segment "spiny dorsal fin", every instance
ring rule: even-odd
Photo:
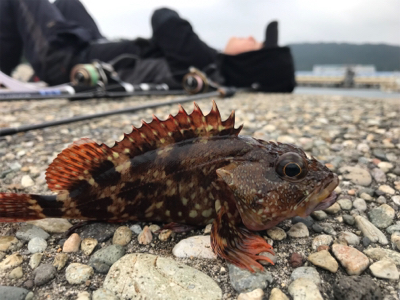
[[[126,153],[128,156],[133,157],[147,151],[152,150],[188,139],[192,138],[214,136],[233,135],[237,136],[242,128],[242,126],[236,129],[234,127],[235,119],[235,115],[233,111],[226,121],[222,121],[220,113],[214,100],[213,107],[209,114],[205,116],[200,109],[198,105],[194,102],[194,111],[189,115],[179,104],[179,113],[175,116],[169,115],[166,121],[162,121],[153,115],[153,120],[149,123],[142,121],[142,126],[138,128],[133,127],[132,133],[125,134],[123,139],[112,147],[112,150],[122,153]]]
[[[117,152],[104,144],[99,145],[94,141],[87,138],[83,138],[75,142],[65,149],[55,158],[46,171],[46,179],[49,189],[56,191],[62,191],[69,190],[82,180],[84,180],[90,183],[94,183],[92,174],[100,173],[104,168],[104,172],[109,167],[121,165],[130,158],[125,155]]]
[[[209,114],[204,116],[198,105],[194,102],[194,110],[189,116],[181,105],[179,111],[175,118],[171,115],[163,122],[153,115],[153,121],[149,123],[142,121],[142,125],[139,129],[134,127],[131,133],[125,134],[123,139],[110,148],[104,144],[99,145],[92,140],[85,138],[78,140],[62,151],[49,166],[46,172],[46,180],[49,188],[54,191],[69,191],[75,188],[84,181],[95,187],[96,183],[93,177],[114,167],[119,171],[124,169],[127,161],[131,158],[146,152],[188,139],[199,137],[219,136],[230,135],[237,136],[241,130],[242,126],[236,129],[234,128],[235,116],[233,111],[226,121],[222,121],[220,114],[215,102],[213,100],[213,107]]]

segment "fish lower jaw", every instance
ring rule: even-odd
[[[305,199],[302,204],[297,210],[297,215],[301,217],[306,217],[312,213],[313,211],[326,209],[336,202],[336,194],[334,191],[339,182],[336,174],[334,178],[323,190],[316,190]]]

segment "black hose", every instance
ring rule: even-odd
[[[148,104],[141,105],[134,107],[116,110],[100,113],[87,115],[77,116],[56,121],[46,122],[38,124],[28,125],[18,127],[8,128],[4,128],[0,129],[0,136],[4,136],[16,134],[22,132],[26,132],[32,130],[45,128],[60,125],[86,120],[118,114],[134,112],[143,109],[153,108],[164,105],[168,105],[187,102],[210,97],[214,97],[218,96],[225,97],[233,96],[237,89],[231,88],[220,88],[219,90],[207,93],[199,94],[194,95],[165,102],[160,102]]]

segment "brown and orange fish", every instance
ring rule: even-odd
[[[210,114],[204,116],[197,104],[189,116],[181,106],[178,114],[163,121],[154,116],[151,123],[143,123],[142,128],[135,128],[111,148],[86,138],[74,143],[60,153],[46,170],[47,186],[58,194],[50,196],[27,194],[0,193],[0,222],[13,222],[52,217],[72,218],[86,220],[98,220],[115,222],[138,221],[174,222],[183,224],[198,225],[212,224],[211,241],[214,252],[237,266],[251,270],[262,269],[259,260],[271,260],[258,254],[265,251],[272,252],[272,247],[262,238],[253,232],[268,229],[282,221],[297,215],[305,217],[313,211],[329,207],[336,199],[334,191],[339,179],[330,170],[313,158],[309,159],[301,149],[289,144],[274,143],[238,135],[242,127],[234,128],[234,112],[223,122],[214,101]]]

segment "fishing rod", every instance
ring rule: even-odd
[[[206,98],[211,97],[230,97],[234,95],[238,89],[234,88],[220,87],[217,90],[205,93],[192,95],[187,97],[177,99],[165,102],[159,102],[146,104],[133,107],[99,113],[79,116],[63,119],[57,121],[45,122],[39,124],[35,124],[16,127],[4,128],[0,128],[0,136],[13,135],[19,133],[37,129],[41,129],[70,123],[98,118],[112,115],[135,112],[139,110],[158,107],[161,106],[187,102]]]
[[[107,86],[103,88],[99,86],[94,88],[79,89],[78,87],[72,86],[66,86],[59,89],[45,89],[34,91],[3,92],[0,92],[0,102],[12,101],[33,100],[64,99],[77,100],[81,100],[95,98],[119,98],[124,97],[153,95],[157,96],[160,95],[182,95],[187,93],[183,90],[170,90],[166,84],[150,84],[144,83],[142,84],[125,86],[125,87],[118,84]]]

